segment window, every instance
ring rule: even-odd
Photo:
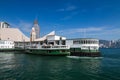
[[[79,40],[75,40],[74,42],[73,40],[73,44],[80,44],[80,41]]]

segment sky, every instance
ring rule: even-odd
[[[120,0],[0,0],[0,21],[4,21],[9,23],[10,24],[12,28],[19,28],[25,35],[29,37],[30,35],[31,30],[33,26],[33,23],[35,19],[38,19],[39,24],[40,28],[40,35],[41,37],[47,34],[52,31],[55,31],[57,35],[63,36],[69,38],[95,38],[107,40],[115,40],[120,39]]]

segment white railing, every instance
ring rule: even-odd
[[[71,46],[65,45],[61,45],[51,46],[47,45],[43,46],[44,45],[40,46],[34,46],[28,47],[26,48],[33,49],[69,49],[70,47]]]

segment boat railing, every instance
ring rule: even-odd
[[[50,49],[55,48],[59,48],[57,49],[64,48],[62,49],[70,48],[70,46],[66,45],[57,45],[55,46],[41,46],[41,48],[52,48]]]
[[[65,45],[53,45],[55,46],[51,45],[53,46],[49,45],[44,45],[40,46],[32,46],[27,48],[38,49],[69,49],[70,47],[71,46]]]

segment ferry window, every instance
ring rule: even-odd
[[[80,41],[78,40],[74,41],[73,40],[73,44],[80,44]]]
[[[84,43],[85,45],[85,40]]]
[[[95,41],[95,44],[97,44],[97,41]]]
[[[55,41],[58,46],[60,44],[59,41]],[[53,45],[54,43],[55,42],[51,42],[49,43]]]
[[[94,44],[96,44],[96,41],[94,41]]]
[[[91,41],[91,44],[93,44],[93,41]]]
[[[93,44],[95,44],[95,41],[93,41]]]
[[[89,39],[88,41],[87,41],[89,45],[90,43]]]
[[[89,41],[90,43],[91,45],[91,41]]]
[[[93,44],[93,41],[91,41],[91,44]]]
[[[79,44],[81,44],[81,41],[79,41]]]
[[[62,45],[65,45],[65,39],[62,43]]]
[[[86,43],[84,39],[84,45]]]
[[[91,42],[94,44],[94,41]]]
[[[92,41],[90,41],[90,44],[92,44]]]
[[[82,45],[83,43],[83,41],[81,40]]]
[[[96,41],[93,41],[93,45],[95,42]]]
[[[85,40],[85,44],[87,44],[87,40]]]
[[[88,44],[88,40],[86,40],[86,44]]]
[[[85,44],[88,44],[88,42],[89,41],[85,40]]]
[[[98,41],[96,41],[96,44],[98,44]]]

